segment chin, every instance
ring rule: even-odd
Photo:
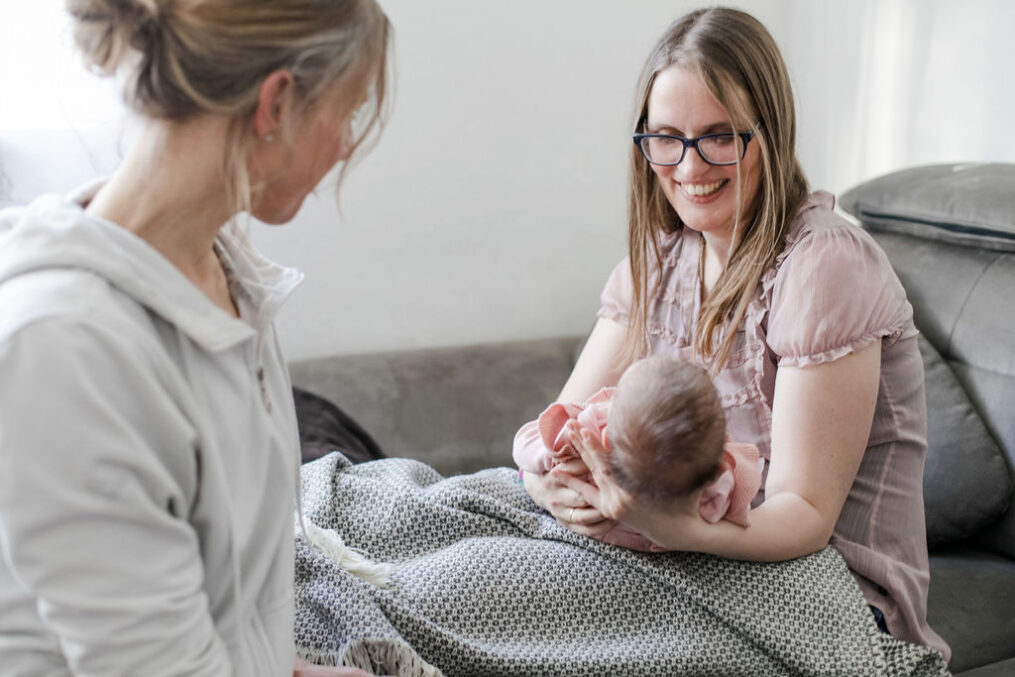
[[[732,230],[733,215],[732,212],[727,213],[711,214],[704,216],[683,210],[678,212],[681,222],[687,227],[693,230],[704,233],[714,233],[718,234],[723,232]]]
[[[683,225],[695,231],[702,232],[716,232],[730,229],[733,219],[734,209],[721,204],[701,205],[686,202],[679,199],[670,202]]]
[[[273,208],[257,207],[251,214],[258,220],[268,225],[283,225],[291,221],[299,211],[302,205],[303,199],[291,204]]]

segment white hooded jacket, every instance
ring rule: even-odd
[[[220,310],[151,246],[125,229],[83,212],[88,191],[74,197],[44,196],[27,207],[0,212],[0,671],[4,675],[291,675],[293,662],[293,508],[298,480],[299,448],[289,377],[271,324],[278,308],[303,277],[297,271],[272,264],[253,251],[241,234],[224,227],[217,243],[242,320]]]

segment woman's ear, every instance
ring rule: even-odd
[[[290,113],[294,91],[294,79],[292,73],[284,68],[272,72],[264,79],[259,90],[257,107],[254,118],[254,131],[258,137],[269,142],[283,127],[286,116]]]

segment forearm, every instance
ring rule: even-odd
[[[732,559],[755,561],[784,561],[807,555],[820,550],[828,544],[832,530],[816,508],[796,494],[784,493],[770,498],[750,513],[751,527],[744,528],[724,520],[712,525],[700,519],[688,520],[670,520],[653,527],[650,537],[666,549],[701,552]]]

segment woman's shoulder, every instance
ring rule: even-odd
[[[855,350],[879,337],[895,340],[910,329],[912,310],[905,293],[885,253],[869,234],[834,211],[834,200],[830,193],[816,192],[807,198],[794,219],[783,251],[763,279],[763,300],[768,313],[768,342],[774,352],[794,364],[807,364],[828,359],[845,351]]]
[[[790,255],[802,243],[808,242],[812,245],[841,238],[867,243],[877,246],[872,237],[863,229],[835,211],[835,198],[830,192],[819,190],[807,196],[793,218],[788,231],[783,254]]]
[[[768,287],[789,276],[806,275],[820,275],[826,265],[845,274],[851,270],[856,274],[873,268],[891,276],[891,264],[881,248],[869,233],[834,210],[834,195],[824,191],[816,191],[806,198],[790,224],[783,250],[765,276],[764,281]]]

